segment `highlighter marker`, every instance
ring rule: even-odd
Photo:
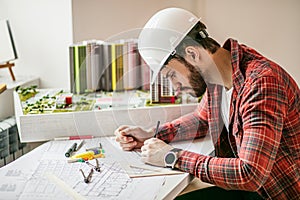
[[[92,149],[92,150],[81,153],[74,155],[71,157],[72,159],[81,158],[85,160],[91,160],[95,158],[99,158],[104,157],[104,155],[100,149]]]

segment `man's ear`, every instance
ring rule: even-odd
[[[196,48],[192,46],[189,46],[185,48],[185,51],[187,59],[191,62],[196,61],[196,60],[199,56],[199,53]]]

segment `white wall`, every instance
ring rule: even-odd
[[[15,43],[19,58],[15,61],[16,65],[13,69],[17,79],[19,75],[36,75],[40,77],[41,87],[47,88],[54,87],[69,87],[69,68],[68,47],[72,42],[72,17],[71,0],[0,0],[0,19],[9,19],[13,33]],[[2,69],[0,72],[0,76],[8,74],[7,69]]]
[[[179,0],[154,0],[150,1],[142,0],[129,0],[125,1],[119,0],[88,0],[84,1],[78,0],[73,0],[73,27],[74,41],[79,41],[87,39],[101,39],[105,40],[110,37],[123,31],[127,31],[133,28],[141,28],[152,15],[157,11],[166,7],[175,6],[184,8],[198,15],[207,26],[209,34],[221,44],[229,37],[236,39],[240,42],[252,47],[279,64],[289,72],[296,80],[300,86],[300,75],[298,67],[300,60],[299,52],[300,36],[300,1],[298,0],[229,0],[187,0],[183,1]]]
[[[89,39],[106,39],[125,30],[142,27],[155,12],[163,8],[171,6],[182,7],[195,13],[207,24],[209,33],[222,44],[227,37],[232,37],[256,49],[280,64],[300,83],[300,74],[297,68],[300,62],[300,57],[297,50],[300,43],[300,0],[294,0],[225,0],[153,0],[149,1],[145,0],[46,0],[0,0],[0,19],[5,18],[10,19],[19,56],[14,70],[17,75],[24,74],[33,74],[39,76],[41,81],[41,87],[45,88],[56,87],[69,87],[69,63],[68,46],[74,42]],[[7,70],[1,69],[0,78],[4,74],[8,74]]]
[[[207,25],[209,34],[219,41],[222,45],[228,36],[234,38],[241,42],[254,48],[266,56],[279,64],[289,72],[296,80],[299,86],[300,84],[300,75],[299,71],[300,59],[299,53],[300,35],[300,0],[240,0],[206,0],[204,8],[200,8],[205,11],[203,19]]]
[[[150,17],[157,11],[163,8],[171,6],[179,6],[191,10],[195,9],[198,2],[193,0],[163,0],[165,1],[155,0],[150,1],[142,0],[40,0],[0,0],[0,19],[9,19],[11,24],[19,57],[16,61],[16,65],[13,69],[16,75],[31,74],[36,75],[40,77],[40,88],[46,88],[69,87],[69,61],[68,46],[74,42],[91,39],[106,39],[125,30],[130,30],[134,28],[141,28]],[[2,75],[9,75],[6,69],[0,71],[0,81]]]
[[[117,34],[137,28],[141,29],[150,17],[159,10],[168,7],[181,7],[196,13],[197,9],[197,5],[203,1],[187,0],[138,0],[89,0],[73,0],[73,28],[74,42],[91,39],[95,39],[106,40]]]

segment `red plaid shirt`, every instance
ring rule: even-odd
[[[223,47],[231,52],[231,59],[233,70],[233,91],[230,112],[230,123],[229,130],[222,145],[223,139],[219,137],[224,127],[220,113],[221,86],[209,85],[207,91],[195,112],[163,125],[159,129],[158,138],[167,142],[190,139],[210,134],[215,145],[217,157],[206,156],[184,150],[177,163],[180,169],[194,175],[204,181],[226,189],[257,191],[264,199],[300,199],[300,112],[300,91],[295,81],[279,66],[261,55],[253,49],[239,44],[234,40],[230,39],[225,42]]]

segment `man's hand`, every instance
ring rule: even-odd
[[[172,146],[167,144],[161,140],[156,138],[152,138],[145,141],[144,144],[141,149],[142,151],[141,156],[142,154],[142,161],[145,163],[152,164],[152,165],[164,167],[165,166],[164,159],[165,155],[173,148]]]
[[[152,137],[153,137],[154,133],[152,130],[145,130],[140,127],[135,126],[131,126],[123,125],[125,126],[120,126],[115,132],[114,134],[116,135],[116,141],[119,142],[123,150],[128,151],[135,149],[139,149],[140,148],[144,145],[144,141]]]

